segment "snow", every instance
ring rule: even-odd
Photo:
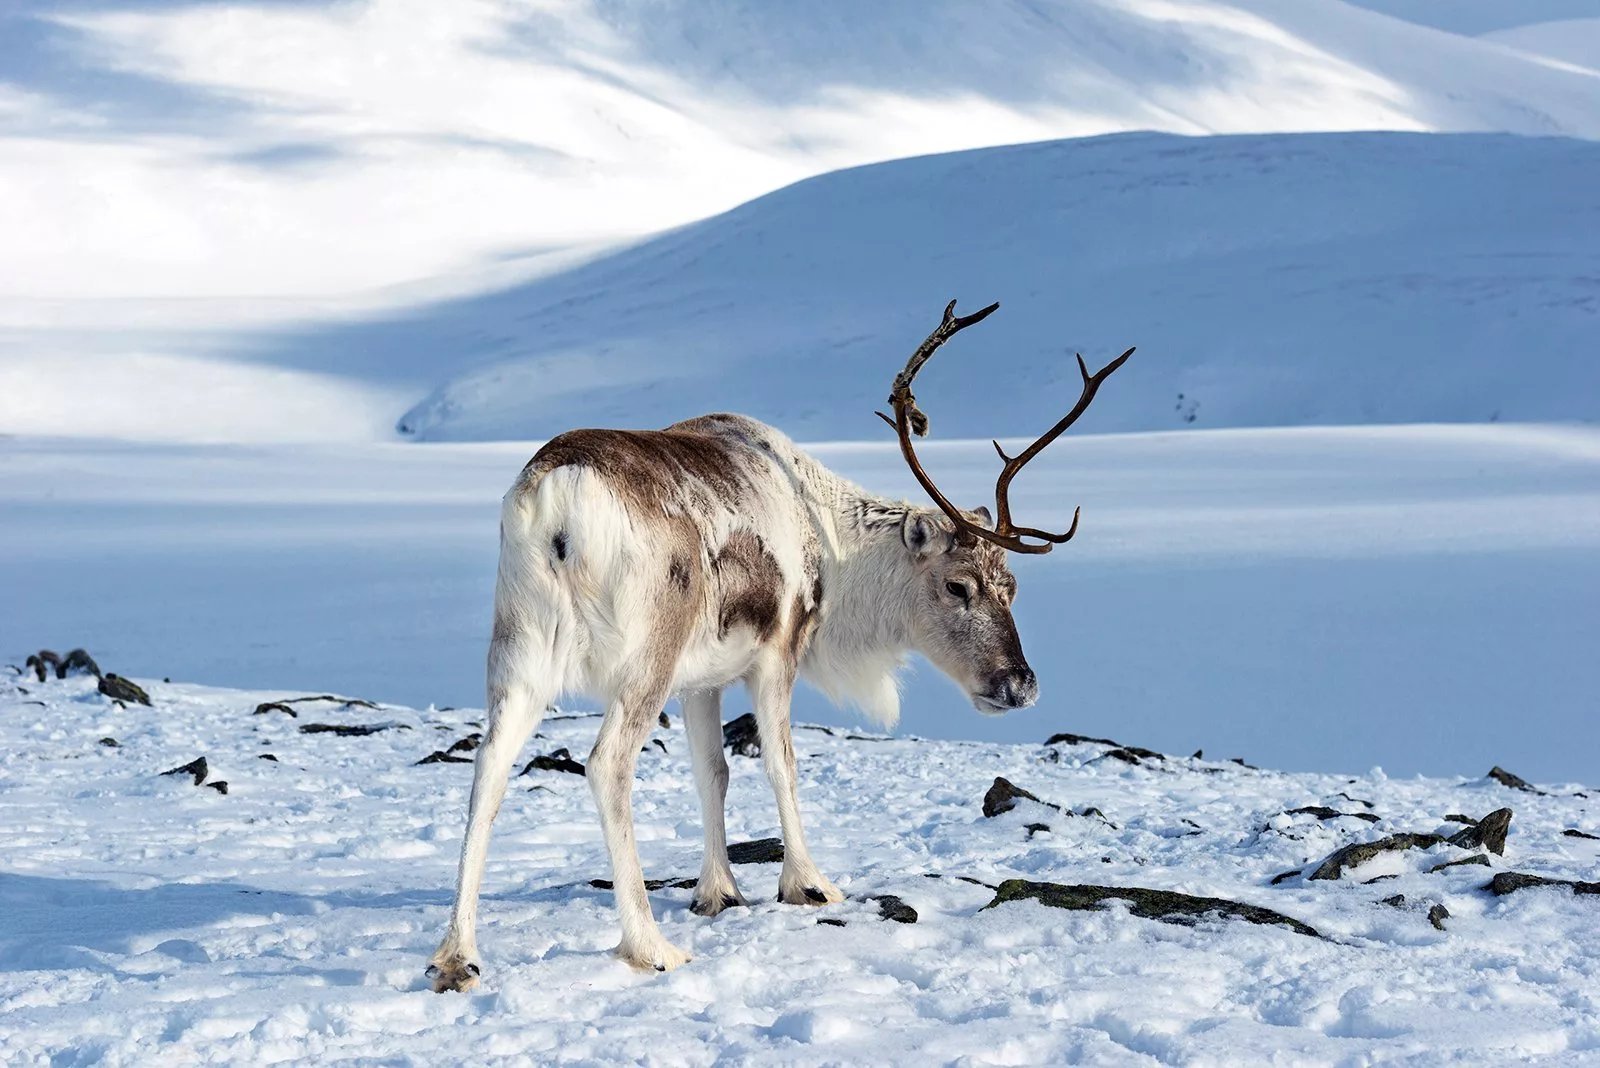
[[[802,804],[814,853],[850,899],[821,913],[847,926],[818,925],[818,911],[774,903],[775,866],[736,868],[753,905],[705,920],[688,913],[689,890],[665,889],[651,895],[666,934],[696,958],[670,976],[639,976],[607,955],[616,935],[609,894],[587,884],[609,875],[587,785],[575,775],[539,771],[513,781],[491,848],[482,921],[485,985],[469,996],[431,994],[421,971],[445,923],[471,767],[413,762],[478,728],[477,710],[297,704],[299,719],[251,709],[291,691],[222,689],[143,678],[156,707],[114,707],[85,677],[41,683],[7,674],[0,682],[0,785],[9,833],[0,839],[0,1059],[9,1064],[406,1062],[921,1063],[1482,1063],[1545,1055],[1578,1064],[1600,1050],[1597,899],[1541,888],[1497,899],[1479,889],[1497,869],[1592,880],[1600,875],[1600,844],[1560,833],[1600,829],[1596,800],[1554,783],[1539,797],[1479,779],[1289,774],[1179,756],[1132,767],[1093,744],[1041,747],[1045,734],[1076,719],[1058,694],[1039,709],[1031,745],[871,739],[798,729]],[[993,893],[956,875],[992,884],[1009,877],[1176,890],[1262,905],[1314,926],[1325,938],[1216,918],[1185,927],[1132,917],[1124,907],[1069,913],[1026,901],[984,910]],[[680,722],[641,755],[636,801],[640,848],[650,877],[691,877],[699,865],[699,824]],[[1505,856],[1427,875],[1454,847],[1404,853],[1337,882],[1269,881],[1353,841],[1444,828],[1450,812],[1480,816],[1505,805],[1515,812]],[[772,799],[756,760],[732,756],[729,835],[735,842],[775,834]],[[1070,809],[1100,808],[1104,820],[1029,803],[989,820],[980,801],[997,774]],[[595,719],[548,720],[526,753],[588,749]],[[160,773],[203,754],[227,796]],[[299,733],[306,722],[396,724],[385,733],[349,738]],[[919,912],[915,925],[883,921],[869,895],[895,893]],[[1380,823],[1284,814],[1306,804],[1368,812]],[[1436,902],[1450,911],[1442,933],[1425,916]]]
[[[1589,777],[1600,739],[1589,678],[1600,584],[1600,434],[1589,428],[1494,426],[1209,431],[1097,436],[1073,432],[1035,462],[1013,487],[1019,516],[1061,530],[1081,503],[1080,536],[1048,557],[1017,559],[1019,629],[1058,729],[1134,740],[1173,752],[1212,751],[1290,770],[1481,773],[1497,762],[1530,777],[1557,780]],[[13,439],[0,451],[0,588],[16,610],[0,615],[0,659],[17,662],[42,645],[62,651],[81,644],[121,673],[251,687],[297,686],[413,705],[481,704],[500,497],[536,447],[533,443],[192,446]],[[904,730],[932,737],[1018,742],[1041,738],[1043,714],[977,717],[956,689],[924,664],[908,679]],[[891,440],[811,446],[820,460],[873,490],[918,499],[920,493]],[[991,501],[997,462],[987,442],[934,440],[922,448],[929,468],[958,502]],[[840,725],[855,722],[803,688],[797,704],[801,718]],[[918,395],[938,426],[958,387],[932,380]],[[957,341],[938,360],[963,357]]]
[[[1516,27],[1483,35],[1483,39],[1493,41],[1535,56],[1600,73],[1600,18],[1593,18],[1557,20]]]

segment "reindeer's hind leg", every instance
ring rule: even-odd
[[[727,908],[747,904],[737,887],[727,855],[725,824],[725,800],[729,776],[728,764],[722,749],[721,690],[708,690],[686,695],[683,699],[683,713],[691,751],[692,765],[700,799],[705,841],[704,859],[690,910],[704,916],[712,916]]]
[[[661,658],[662,667],[648,679],[635,680],[608,707],[586,773],[596,801],[611,862],[615,899],[622,928],[622,939],[616,950],[617,956],[634,967],[646,970],[667,971],[690,960],[689,955],[666,940],[652,916],[636,845],[631,798],[637,756],[666,701],[674,656]]]
[[[510,771],[521,748],[541,720],[549,701],[556,697],[556,683],[553,679],[529,677],[548,670],[546,658],[529,657],[522,636],[497,634],[491,644],[489,664],[488,723],[477,753],[467,826],[459,868],[457,892],[447,933],[426,970],[435,991],[468,990],[476,986],[482,968],[476,945],[477,906],[492,824],[506,792]]]

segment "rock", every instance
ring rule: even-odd
[[[584,765],[571,758],[569,750],[563,747],[558,749],[547,755],[534,756],[523,768],[519,775],[526,775],[535,770],[553,771],[583,776],[587,773]]]
[[[207,761],[204,756],[200,756],[188,764],[170,769],[161,773],[162,776],[171,776],[183,774],[188,774],[192,776],[194,785],[199,786],[203,784],[209,772]]]
[[[1313,937],[1322,937],[1313,927],[1269,909],[1216,898],[1199,897],[1175,892],[1142,888],[1060,884],[1012,879],[1002,883],[986,909],[1011,901],[1032,899],[1051,907],[1078,910],[1097,910],[1110,901],[1125,901],[1135,916],[1189,926],[1210,914],[1265,925],[1284,926],[1297,933]]]
[[[115,738],[107,736],[100,739],[98,744],[105,747],[116,748],[120,748],[120,744]]]
[[[730,748],[735,755],[750,757],[760,757],[761,747],[758,727],[753,713],[746,713],[725,724],[723,728],[723,745]]]
[[[1582,839],[1595,840],[1600,840],[1600,836],[1576,829],[1567,829],[1562,832],[1563,836]]]
[[[982,810],[985,817],[993,818],[1016,807],[1018,801],[1025,799],[1045,804],[1037,796],[1026,790],[1016,786],[1004,777],[996,777],[993,783],[984,796]]]
[[[1437,930],[1445,931],[1445,922],[1450,916],[1448,909],[1441,903],[1436,903],[1430,907],[1427,916],[1430,922]]]
[[[880,917],[897,923],[912,924],[918,922],[918,912],[896,895],[876,895],[868,899],[878,901]]]
[[[652,892],[665,888],[692,889],[697,885],[697,879],[690,878],[676,880],[654,879],[645,879],[646,890]],[[612,880],[604,879],[594,879],[589,881],[589,885],[597,889],[608,890],[614,889],[614,884]]]
[[[449,746],[447,753],[470,752],[474,751],[479,747],[482,737],[481,733],[472,733]]]
[[[1470,827],[1476,826],[1478,822],[1476,819],[1459,813],[1453,813],[1445,815],[1444,820],[1447,822],[1453,822],[1463,824]]]
[[[57,653],[47,649],[42,649],[37,653],[28,657],[25,662],[26,666],[33,669],[38,681],[45,682],[51,669],[58,669],[61,661]]]
[[[270,753],[258,754],[257,759],[275,762],[279,762],[278,758],[274,755]]]
[[[1025,826],[1028,838],[1032,838],[1036,833],[1043,832],[1051,832],[1050,825],[1043,823],[1030,823]]]
[[[658,714],[658,726],[663,729],[670,729],[672,723],[664,709]]]
[[[1271,878],[1268,885],[1278,885],[1301,874],[1304,869],[1294,869],[1279,873]]]
[[[1320,820],[1329,820],[1339,818],[1354,818],[1373,823],[1378,822],[1380,817],[1370,813],[1345,813],[1326,806],[1304,806],[1288,810],[1286,814],[1292,815],[1301,814],[1309,814]]]
[[[1386,874],[1362,881],[1362,885],[1370,885],[1399,878],[1398,874]]]
[[[80,671],[86,674],[90,674],[98,678],[102,676],[101,669],[91,656],[82,648],[74,648],[56,666],[57,679],[64,679],[71,671]]]
[[[1337,796],[1370,809],[1375,807],[1373,802],[1367,800],[1354,797],[1345,792],[1340,792]]]
[[[1407,899],[1404,894],[1396,894],[1387,898],[1381,899],[1380,903],[1392,907],[1403,907],[1407,903]]]
[[[656,739],[651,739],[651,744],[659,748],[663,754],[667,754],[668,751],[664,741],[658,738]],[[643,752],[649,752],[649,745],[640,750]]]
[[[413,766],[418,766],[441,763],[457,763],[468,764],[473,763],[471,758],[460,757],[445,751],[435,751],[416,762]]]
[[[1498,896],[1504,896],[1524,888],[1550,886],[1571,888],[1576,895],[1600,895],[1600,882],[1587,882],[1547,877],[1517,872],[1502,872],[1497,874],[1482,888]]]
[[[781,838],[766,838],[752,841],[730,844],[727,849],[731,864],[780,863],[785,855]]]
[[[1241,757],[1230,758],[1230,762],[1250,770],[1259,770],[1257,766],[1249,764]]]
[[[223,780],[218,780],[203,784],[207,787],[216,790],[219,794],[228,795],[228,782]]]
[[[1449,837],[1448,841],[1452,844],[1467,849],[1482,847],[1498,855],[1504,855],[1507,834],[1513,814],[1511,808],[1501,808],[1492,812],[1476,823]]]
[[[1090,744],[1103,745],[1122,749],[1121,743],[1109,739],[1078,735],[1070,733],[1058,733],[1049,737],[1044,744],[1047,746],[1061,744],[1073,745]]]
[[[387,730],[399,728],[403,725],[393,724],[342,724],[308,723],[299,727],[300,732],[306,734],[331,734],[341,737],[362,737],[380,733]]]
[[[1507,787],[1543,796],[1545,792],[1536,788],[1520,777],[1503,769],[1497,765],[1487,773],[1487,777]]]
[[[1480,853],[1462,859],[1443,862],[1429,868],[1427,873],[1435,873],[1452,867],[1474,865],[1491,866],[1487,854]]]
[[[1139,755],[1127,748],[1120,747],[1109,750],[1102,754],[1102,758],[1108,758],[1139,766],[1141,762]]]
[[[848,926],[845,920],[832,917],[819,917],[817,921],[818,925],[826,925],[840,927]]]
[[[136,684],[129,680],[113,673],[107,673],[100,678],[98,688],[100,693],[116,700],[150,706],[151,702],[146,692]]]
[[[1203,749],[1197,749],[1192,755],[1191,759],[1199,760],[1203,760]]]
[[[1445,839],[1438,835],[1404,833],[1394,835],[1372,842],[1352,844],[1334,852],[1309,876],[1309,880],[1337,880],[1346,869],[1358,866],[1386,852],[1401,851],[1415,848],[1426,849],[1443,843]]]
[[[259,715],[274,712],[280,712],[286,714],[292,718],[298,718],[298,713],[283,702],[264,702],[257,705],[252,714]]]

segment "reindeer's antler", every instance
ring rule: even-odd
[[[937,348],[957,332],[984,319],[1000,306],[996,302],[969,316],[954,316],[955,299],[946,306],[942,322],[913,353],[904,370],[896,376],[888,401],[896,413],[893,419],[881,412],[877,414],[897,430],[902,453],[916,478],[936,504],[954,522],[957,542],[969,546],[980,538],[1013,552],[1044,554],[1075,536],[1080,511],[1076,508],[1071,526],[1063,535],[1012,524],[1008,496],[1010,484],[1017,472],[1077,421],[1093,400],[1100,385],[1136,351],[1132,347],[1092,376],[1080,354],[1077,359],[1083,381],[1081,396],[1069,413],[1015,457],[1008,456],[996,440],[993,445],[1005,464],[996,484],[996,517],[993,531],[973,522],[943,495],[923,468],[913,448],[910,435],[927,436],[928,418],[917,406],[911,388],[912,381]]]

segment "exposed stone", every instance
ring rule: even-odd
[[[645,879],[645,886],[647,890],[653,892],[664,888],[693,889],[697,884],[697,879],[688,878],[675,880],[655,879]],[[610,890],[614,888],[613,880],[606,879],[594,879],[589,881],[589,885],[597,889]]]
[[[670,729],[672,723],[664,709],[658,714],[658,726],[663,729]]]
[[[573,759],[568,749],[562,747],[549,754],[536,756],[525,765],[519,775],[526,775],[535,770],[554,771],[582,776],[587,773],[583,764]]]
[[[1024,826],[1030,839],[1036,834],[1042,832],[1050,832],[1051,828],[1048,824],[1042,823],[1030,823]]]
[[[473,762],[471,758],[460,757],[446,751],[435,751],[416,762],[413,766],[418,766],[441,763],[454,763],[469,764]]]
[[[725,724],[723,728],[723,745],[730,748],[735,755],[750,757],[760,757],[761,745],[758,727],[753,713],[746,713]]]
[[[482,737],[481,733],[472,733],[455,742],[447,748],[448,753],[470,752],[474,751],[479,747]]]
[[[274,755],[270,753],[265,753],[261,754],[258,754],[257,759],[275,762],[279,762],[278,758]]]
[[[845,920],[833,917],[819,917],[817,921],[818,925],[824,925],[840,927],[848,926]]]
[[[1408,901],[1404,894],[1396,894],[1380,900],[1380,904],[1393,907],[1404,907]]]
[[[1286,811],[1288,815],[1309,814],[1320,820],[1328,820],[1340,818],[1354,818],[1373,823],[1378,822],[1380,817],[1370,813],[1347,813],[1325,806],[1304,806]]]
[[[1476,826],[1479,821],[1477,819],[1458,813],[1451,813],[1444,816],[1444,821],[1459,823],[1471,827]]]
[[[1135,916],[1188,926],[1210,915],[1265,925],[1283,926],[1303,935],[1321,937],[1315,929],[1295,919],[1262,907],[1215,898],[1199,897],[1175,892],[1134,887],[1118,887],[1087,885],[1069,885],[1014,879],[1002,882],[986,909],[1011,901],[1032,899],[1052,907],[1077,910],[1097,910],[1109,901],[1124,901]]]
[[[993,818],[1016,807],[1019,801],[1025,799],[1045,804],[1040,798],[1028,791],[1015,785],[1003,777],[996,777],[983,799],[982,810],[984,817]]]
[[[1230,762],[1231,762],[1247,769],[1254,770],[1259,770],[1257,766],[1249,764],[1241,757],[1230,758]]]
[[[1510,808],[1501,808],[1492,812],[1476,823],[1449,837],[1448,841],[1452,844],[1467,849],[1482,847],[1498,855],[1504,855],[1506,839],[1513,813]]]
[[[53,650],[43,649],[37,653],[28,657],[25,662],[26,666],[33,669],[39,683],[47,680],[50,670],[59,668],[60,658]]]
[[[727,849],[731,864],[780,863],[784,857],[784,847],[780,838],[765,838],[757,840],[730,844]]]
[[[188,774],[192,776],[194,785],[199,786],[203,784],[209,772],[207,761],[203,755],[187,764],[162,772],[161,776],[171,776],[183,774]]]
[[[1428,873],[1435,873],[1450,868],[1460,866],[1471,866],[1476,865],[1491,866],[1487,854],[1481,853],[1464,858],[1445,862],[1434,865],[1428,869]]]
[[[107,736],[100,739],[98,744],[105,747],[114,748],[121,748],[120,744],[115,738]]]
[[[1496,765],[1487,773],[1487,777],[1507,787],[1543,796],[1545,792],[1538,789],[1520,777]]]
[[[280,712],[286,714],[292,718],[298,718],[298,713],[283,702],[262,702],[256,706],[252,714],[259,715],[275,712]]]
[[[217,780],[203,784],[207,787],[216,790],[219,794],[228,795],[228,785],[227,781],[221,780]]]
[[[310,723],[299,726],[299,732],[306,734],[331,734],[341,737],[361,737],[375,734],[392,729],[403,729],[403,725],[393,724],[341,724]]]
[[[1433,848],[1446,840],[1439,835],[1401,833],[1371,842],[1348,845],[1336,851],[1323,861],[1308,878],[1312,880],[1334,880],[1340,878],[1345,870],[1358,866],[1386,852]]]
[[[1272,877],[1269,883],[1271,885],[1278,885],[1302,874],[1303,869],[1294,869],[1282,872]]]
[[[919,917],[917,911],[896,895],[875,895],[869,900],[877,900],[879,908],[879,915],[884,919],[903,924],[913,924],[917,922]]]
[[[1502,872],[1497,874],[1482,888],[1498,896],[1503,896],[1525,888],[1550,886],[1571,888],[1576,895],[1600,895],[1600,882],[1587,882],[1547,877],[1517,872]]]
[[[1567,829],[1562,832],[1563,836],[1568,837],[1591,840],[1600,840],[1600,836],[1576,829]]]
[[[102,673],[98,665],[84,648],[74,648],[56,666],[56,674],[58,679],[65,679],[70,672],[77,671],[100,678]]]
[[[107,673],[100,678],[98,686],[99,692],[113,699],[150,706],[151,702],[147,693],[132,681],[113,673]]]
[[[1427,915],[1430,922],[1437,930],[1445,931],[1445,922],[1450,916],[1448,909],[1441,903],[1436,903],[1430,907]]]
[[[1049,737],[1044,744],[1049,745],[1065,744],[1070,745],[1095,744],[1121,748],[1121,743],[1110,739],[1085,736],[1064,732],[1055,734]]]
[[[1336,796],[1371,809],[1375,807],[1372,801],[1354,797],[1345,792],[1339,792]]]

